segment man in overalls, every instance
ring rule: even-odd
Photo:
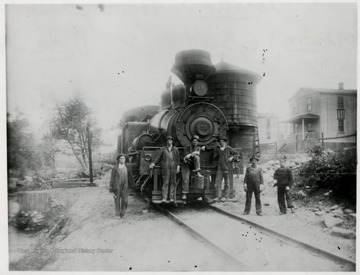
[[[167,144],[162,148],[157,156],[154,161],[150,164],[149,168],[152,169],[157,163],[161,161],[162,176],[163,180],[162,191],[162,202],[164,203],[166,202],[169,190],[169,183],[170,185],[170,202],[174,202],[174,197],[176,185],[176,174],[180,172],[180,158],[178,149],[173,145],[173,139],[170,135],[167,138]]]
[[[264,186],[263,175],[262,169],[259,167],[257,163],[260,160],[256,157],[252,157],[251,159],[250,157],[251,166],[246,169],[246,171],[244,181],[244,189],[246,192],[246,201],[245,206],[244,215],[248,215],[250,212],[251,206],[252,194],[254,193],[255,196],[256,212],[257,215],[262,216],[262,209],[261,205],[260,194],[263,189]]]

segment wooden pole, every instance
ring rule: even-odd
[[[88,123],[87,126],[88,142],[88,146],[89,160],[89,164],[90,180],[90,186],[92,186],[94,185],[93,180],[93,174],[92,163],[92,159],[91,142],[91,138],[92,136],[90,130],[90,123]]]
[[[325,148],[324,145],[324,135],[322,131],[321,135],[322,145],[323,148]]]
[[[302,140],[306,139],[305,138],[305,133],[304,135],[305,128],[304,123],[304,119],[302,119]]]

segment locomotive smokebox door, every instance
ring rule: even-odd
[[[204,189],[204,184],[205,178],[203,177],[195,177],[194,179],[195,187],[199,189]]]

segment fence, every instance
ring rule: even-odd
[[[317,138],[302,140],[298,139],[290,139],[286,140],[283,144],[279,144],[279,152],[289,153],[306,152],[310,148],[317,144],[321,144],[326,149],[330,149],[334,151],[340,151],[344,149],[344,148],[356,146],[356,133],[353,134],[339,137],[332,137],[324,138],[322,133],[321,137]],[[349,141],[350,137],[354,137],[354,141]]]

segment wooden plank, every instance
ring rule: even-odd
[[[69,183],[60,182],[58,183],[53,183],[52,188],[69,188],[80,187],[84,187],[88,186],[89,182],[73,183],[75,182]]]

